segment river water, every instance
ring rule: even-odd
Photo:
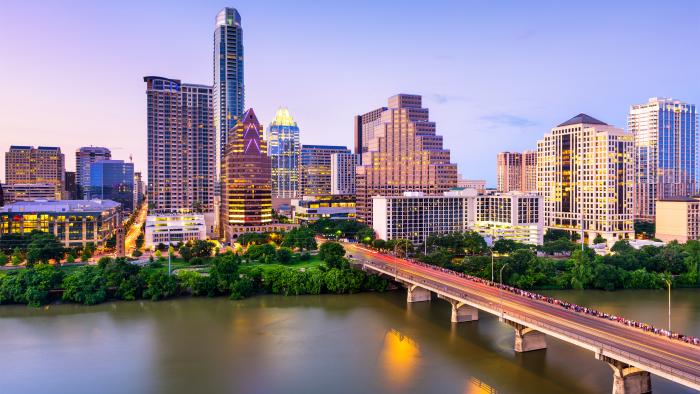
[[[406,304],[404,291],[381,294],[368,293],[348,296],[260,296],[237,302],[225,299],[187,298],[158,302],[114,302],[91,307],[72,305],[54,305],[40,309],[0,305],[0,393],[420,393],[610,393],[613,374],[607,365],[594,359],[594,354],[548,337],[548,350],[522,354],[513,353],[513,330],[484,312],[478,322],[451,324],[449,303],[435,299],[431,303]],[[611,293],[588,291],[584,292],[548,292],[560,298],[662,326],[666,324],[666,293],[662,291],[620,291]],[[673,295],[673,325],[685,333],[700,335],[700,290],[677,290]],[[693,391],[657,377],[651,377],[654,393],[689,393]]]

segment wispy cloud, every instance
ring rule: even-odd
[[[465,96],[454,95],[438,94],[434,94],[432,97],[434,101],[435,101],[439,104],[444,104],[449,102],[464,101],[469,101],[469,98]]]
[[[539,124],[535,121],[522,117],[510,114],[504,113],[495,113],[497,114],[486,115],[479,118],[483,121],[488,122],[498,126],[521,127],[533,127]]]

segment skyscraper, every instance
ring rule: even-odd
[[[521,191],[526,192],[537,192],[537,150],[527,150],[522,152],[522,168],[521,187]]]
[[[147,75],[144,79],[146,83],[147,105],[148,150],[148,182],[147,193],[149,201],[154,210],[163,212],[182,209],[210,212],[214,211],[215,155],[215,135],[213,126],[212,87],[202,85],[184,84],[179,80]]]
[[[360,163],[360,155],[351,153],[335,153],[331,155],[331,193],[335,195],[354,195],[356,192],[356,168]]]
[[[631,106],[628,121],[628,130],[634,135],[635,157],[635,219],[654,222],[656,201],[676,197],[685,197],[693,195],[697,189],[697,157],[698,127],[695,105],[667,98],[652,98],[646,103]]]
[[[355,116],[354,143],[354,153],[360,155],[365,152],[367,152],[369,142],[372,138],[375,126],[380,125],[382,113],[386,111],[388,107],[381,107],[361,115]]]
[[[244,109],[244,58],[242,34],[241,16],[235,8],[226,7],[216,14],[215,23],[213,61],[214,84],[213,88],[214,94],[213,99],[214,115],[213,119],[217,140],[217,150],[216,165],[219,170],[227,145],[227,140],[230,130],[236,125],[236,121],[242,116]]]
[[[276,113],[275,117],[266,131],[269,154],[272,164],[272,198],[289,199],[301,196],[300,167],[301,151],[299,127],[290,114],[287,108],[279,108]]]
[[[306,196],[326,196],[330,195],[332,191],[331,182],[331,156],[336,153],[341,153],[350,154],[350,150],[344,146],[316,145],[302,145],[301,161],[302,183],[303,194]]]
[[[90,168],[89,199],[113,200],[120,203],[125,211],[133,211],[134,207],[134,167],[133,163],[127,163],[122,160],[104,160],[91,163]]]
[[[356,179],[358,219],[371,225],[372,217],[372,197],[376,195],[387,196],[400,195],[406,191],[422,192],[426,195],[438,195],[457,185],[457,165],[450,163],[450,151],[443,148],[442,137],[436,134],[436,124],[429,120],[429,110],[422,107],[422,98],[418,95],[400,94],[389,98],[387,110],[381,111],[381,118],[363,126],[363,135],[371,138],[360,146],[367,146],[367,151],[362,153],[362,165],[357,167]]]
[[[619,239],[633,238],[633,196],[634,186],[633,139],[632,135],[584,114],[580,114],[554,128],[538,142],[537,170],[538,174],[537,192],[544,197],[544,214],[546,228],[565,230],[577,234],[584,234],[583,242],[590,243],[599,235],[606,239],[609,245]]]
[[[87,199],[90,191],[89,189],[90,181],[90,164],[98,161],[111,159],[111,152],[108,148],[102,147],[82,147],[75,151],[76,165],[76,182],[78,193],[75,199]]]
[[[512,191],[520,191],[522,188],[523,158],[522,154],[518,152],[499,152],[497,156],[497,188],[499,192],[506,193]]]
[[[228,137],[228,143],[222,165],[222,197],[221,222],[227,239],[231,239],[231,226],[258,226],[271,223],[272,219],[271,196],[271,161],[267,154],[267,145],[263,138],[263,130],[252,108],[246,111],[238,121]]]
[[[60,200],[64,187],[65,165],[64,156],[59,147],[53,147],[11,146],[5,156],[6,174],[6,182],[8,185],[19,184],[52,184],[55,188],[55,198]]]

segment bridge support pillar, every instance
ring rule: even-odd
[[[612,394],[640,394],[651,393],[651,376],[649,372],[640,369],[621,362],[600,354],[596,354],[596,358],[606,362],[613,369],[613,383]]]
[[[431,291],[427,290],[416,285],[407,285],[407,302],[409,303],[429,301],[431,300]]]
[[[451,321],[453,323],[458,323],[463,322],[474,321],[478,320],[478,309],[469,305],[464,304],[460,302],[455,301],[451,301],[452,306]]]
[[[545,335],[541,332],[537,331],[533,329],[511,321],[505,320],[506,323],[512,326],[515,330],[515,337],[514,350],[519,353],[545,349],[547,348],[546,339]]]

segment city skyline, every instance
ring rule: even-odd
[[[0,147],[4,152],[12,145],[60,146],[63,152],[72,152],[81,146],[107,146],[122,160],[133,154],[136,169],[146,171],[146,118],[143,106],[143,75],[165,75],[203,85],[213,84],[211,58],[214,17],[223,7],[235,7],[243,17],[246,53],[246,106],[259,109],[260,119],[270,119],[281,104],[289,108],[302,128],[301,143],[353,145],[353,115],[366,112],[389,96],[400,92],[421,94],[465,178],[482,178],[495,187],[495,172],[479,163],[492,161],[497,151],[534,149],[535,141],[567,115],[580,112],[593,113],[617,127],[626,129],[629,106],[659,95],[695,104],[700,102],[700,82],[692,76],[700,63],[700,57],[691,50],[688,56],[663,58],[664,66],[676,71],[649,75],[644,67],[634,67],[647,56],[628,51],[644,39],[644,45],[661,46],[669,53],[683,51],[684,40],[669,40],[662,34],[649,34],[649,25],[657,31],[674,31],[674,36],[693,37],[698,31],[697,24],[691,23],[700,6],[692,2],[664,5],[668,16],[658,19],[653,3],[617,4],[575,10],[580,19],[594,18],[597,29],[569,29],[568,16],[576,5],[527,5],[529,18],[517,17],[526,5],[513,4],[483,10],[480,5],[439,4],[427,14],[419,7],[393,7],[387,2],[372,7],[376,10],[392,9],[390,18],[365,19],[366,28],[358,32],[341,16],[370,4],[348,5],[302,3],[298,5],[277,4],[275,14],[251,2],[242,1],[233,3],[209,2],[202,5],[164,7],[163,3],[94,5],[78,2],[69,5],[9,2],[0,7],[0,34],[18,39],[1,43],[0,51],[7,57],[0,80],[12,94],[0,98],[9,115],[0,120]],[[391,48],[366,48],[368,41],[393,27],[403,34],[415,34],[402,22],[414,18],[433,28]],[[64,32],[61,40],[46,41],[44,35],[25,28],[24,20],[41,19],[45,28]],[[405,55],[410,43],[423,46],[421,59],[395,70],[395,59]],[[608,61],[574,64],[557,60],[573,52],[593,54]],[[299,59],[312,54],[325,53],[316,62],[287,62],[282,70],[270,55]],[[353,49],[363,48],[374,60],[371,68],[358,68]],[[159,44],[179,46],[172,54],[153,50],[150,40],[141,37],[157,37]],[[190,21],[187,26],[163,35],[168,20]],[[52,123],[26,122],[37,107]],[[39,68],[41,58],[34,53],[50,56],[56,63],[52,69]],[[111,15],[112,29],[97,29],[100,15]],[[589,86],[609,89],[605,96],[592,96]],[[103,92],[88,88],[108,80],[108,88]],[[341,40],[349,45],[341,51],[330,44]],[[21,98],[46,86],[44,94]],[[155,20],[146,15],[155,10],[163,17]],[[72,160],[67,160],[66,170],[74,170]],[[356,39],[346,40],[351,31]],[[488,34],[489,42],[479,39]]]

